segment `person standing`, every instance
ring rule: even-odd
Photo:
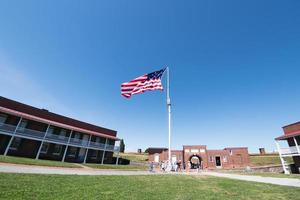
[[[191,168],[191,164],[188,160],[187,167],[187,172],[189,173]]]
[[[150,172],[153,172],[154,165],[153,162],[150,162],[149,169]]]

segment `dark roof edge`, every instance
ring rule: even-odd
[[[300,124],[300,121],[297,122],[283,126],[282,128],[284,129],[285,128],[293,125]]]
[[[54,121],[60,123],[65,124],[84,129],[91,131],[99,132],[105,134],[113,136],[117,136],[117,131],[110,129],[105,128],[100,126],[94,125],[90,123],[85,122],[69,117],[54,113],[42,108],[42,109],[29,105],[0,96],[0,107],[2,103],[7,104],[2,107],[9,107],[11,109],[38,117],[42,118],[44,118],[38,115],[44,115],[50,118],[54,118],[54,120],[52,119]],[[16,109],[18,106],[23,108],[24,110],[20,109]],[[35,113],[31,113],[27,111],[31,110]],[[60,120],[62,120],[67,120],[64,122]],[[8,103],[10,105],[8,106],[7,105]]]

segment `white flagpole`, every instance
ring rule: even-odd
[[[171,164],[172,166],[171,159],[171,108],[170,91],[170,82],[169,71],[169,67],[167,67],[167,99],[168,115],[168,140],[169,144],[168,149],[168,156],[170,171],[171,169]]]

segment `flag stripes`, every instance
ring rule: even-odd
[[[159,90],[163,90],[163,87],[161,82],[161,78],[165,70],[166,69],[162,69],[162,70],[157,71],[147,74],[144,75],[125,83],[121,84],[121,95],[127,98],[130,98],[132,95],[142,93],[146,91]]]

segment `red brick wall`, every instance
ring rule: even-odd
[[[172,150],[171,153],[172,155],[176,155],[177,161],[182,160],[186,166],[190,160],[191,156],[197,156],[201,159],[202,165],[204,169],[216,169],[216,161],[214,157],[219,156],[221,160],[221,168],[225,169],[236,168],[244,168],[249,165],[249,157],[247,148],[228,148],[221,150],[207,150],[205,145],[191,145],[189,146],[185,145],[182,150]],[[160,162],[168,159],[168,150],[165,150],[160,153],[158,153]],[[149,153],[149,162],[154,161],[154,153]],[[208,158],[212,157],[211,162]]]

